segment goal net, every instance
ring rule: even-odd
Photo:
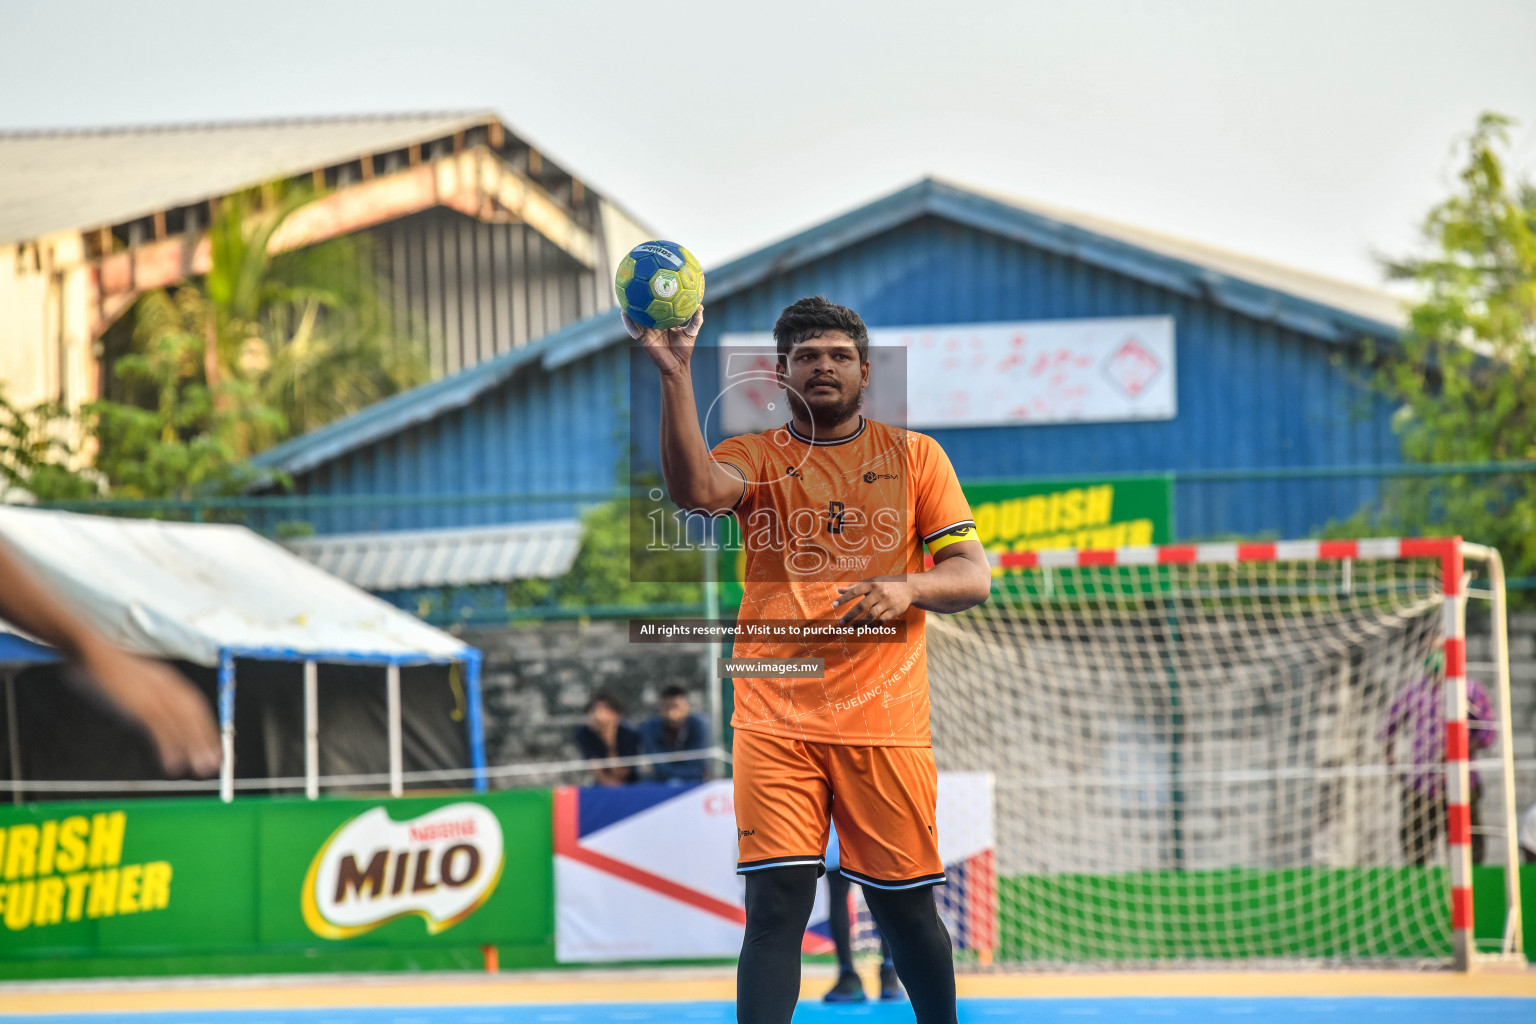
[[[1463,962],[1471,941],[1470,854],[1467,821],[1466,705],[1461,630],[1463,544],[1449,539],[1175,547],[1003,555],[990,601],[961,615],[928,617],[934,748],[940,770],[991,772],[994,783],[996,945],[980,959],[1005,965],[1088,964],[1139,966],[1241,963]],[[1499,807],[1483,807],[1483,822],[1505,828]],[[1496,709],[1499,680],[1485,679]],[[1474,719],[1471,752],[1482,750]]]

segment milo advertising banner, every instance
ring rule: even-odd
[[[225,805],[203,799],[126,801],[112,805],[34,804],[0,812],[0,976],[24,976],[26,962],[64,958],[240,954],[286,952],[313,956],[342,951],[498,946],[517,960],[545,961],[552,955],[551,799],[547,789],[483,795],[394,800],[254,798]]]
[[[312,859],[299,896],[304,920],[312,932],[325,939],[349,939],[411,914],[422,919],[427,935],[437,935],[467,918],[493,895],[504,869],[505,838],[498,817],[483,805],[470,801],[444,805],[412,819],[397,822],[382,805],[351,818],[330,837]]]
[[[979,539],[990,552],[1060,549],[1103,549],[1171,543],[1173,539],[1173,489],[1171,477],[1164,475],[1093,481],[1048,481],[961,483],[976,522]],[[723,520],[720,571],[722,603],[730,608],[740,604],[745,563],[739,528],[732,517]]]

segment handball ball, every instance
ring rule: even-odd
[[[616,292],[620,307],[633,321],[643,327],[665,329],[683,326],[692,317],[702,299],[704,288],[704,275],[700,264],[690,252],[674,241],[654,240],[637,245],[620,263],[616,275]]]

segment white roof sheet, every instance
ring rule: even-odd
[[[451,112],[51,131],[0,132],[0,244],[34,238],[52,231],[90,228],[134,219],[161,210],[226,195],[241,189],[354,159],[365,154],[391,151],[494,120],[493,112]]]
[[[378,590],[507,582],[527,578],[552,578],[568,572],[580,547],[581,527],[575,519],[522,524],[412,531],[341,534],[285,540],[286,548],[322,569],[363,589]]]
[[[385,659],[457,660],[471,650],[461,641],[330,575],[244,527],[121,519],[33,509],[0,508],[0,536],[44,583],[117,645],[144,655],[216,666],[221,649],[276,649],[300,655],[364,655]]]

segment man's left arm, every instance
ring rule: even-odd
[[[956,613],[986,601],[991,591],[991,570],[984,547],[979,541],[970,508],[947,456],[932,438],[910,434],[917,448],[912,463],[911,485],[916,489],[914,497],[915,528],[932,555],[933,567],[925,571],[870,579],[840,589],[833,608],[841,612],[840,621],[846,624],[884,621],[900,617],[911,607],[942,613]]]
[[[899,576],[877,577],[840,589],[833,608],[841,612],[840,621],[845,624],[869,623],[901,618],[911,606],[942,613],[959,612],[984,602],[991,593],[991,571],[985,549],[978,541],[968,540],[952,544],[933,555],[934,565],[928,570]]]
[[[910,580],[917,592],[912,604],[924,610],[945,613],[959,612],[985,602],[991,593],[992,573],[986,550],[978,540],[970,539],[954,543],[933,554],[933,567],[925,571],[911,575]]]

